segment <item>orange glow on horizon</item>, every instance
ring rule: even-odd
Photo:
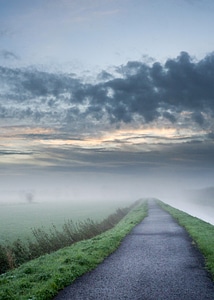
[[[98,136],[91,135],[91,136],[86,137],[81,134],[79,139],[68,138],[60,138],[60,131],[51,128],[33,127],[34,128],[28,127],[15,126],[11,127],[1,127],[1,144],[3,149],[17,149],[21,151],[24,149],[29,150],[36,147],[37,148],[44,146],[57,148],[58,147],[76,147],[80,149],[90,149],[97,148],[122,150],[124,147],[137,145],[143,147],[143,145],[156,145],[160,143],[168,143],[170,139],[174,140],[174,143],[179,143],[179,138],[183,138],[190,139],[194,137],[194,135],[199,134],[199,132],[196,133],[188,129],[166,128],[149,127],[145,128],[128,128],[113,130],[107,132],[103,132]],[[137,151],[134,147],[132,151]],[[27,137],[31,135],[33,137]],[[43,137],[43,135],[48,137]]]
[[[107,133],[104,132],[100,137],[84,137],[78,140],[74,139],[61,139],[59,138],[55,139],[39,140],[40,144],[47,145],[50,147],[58,147],[63,146],[68,147],[72,146],[84,149],[85,148],[91,148],[91,149],[100,147],[101,148],[110,149],[114,148],[120,150],[125,146],[140,145],[156,145],[161,142],[162,143],[167,143],[171,139],[178,140],[173,142],[178,143],[180,137],[189,139],[193,137],[196,133],[189,130],[184,129],[179,131],[175,128],[140,128],[138,129],[122,129],[111,131]]]

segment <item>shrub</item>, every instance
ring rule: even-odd
[[[8,261],[6,253],[6,248],[0,245],[0,273],[2,273],[6,272],[9,268],[10,267]]]

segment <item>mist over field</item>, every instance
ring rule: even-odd
[[[214,224],[214,199],[211,175],[202,177],[186,174],[177,175],[176,172],[171,172],[170,176],[163,172],[150,174],[137,173],[133,174],[101,173],[92,173],[87,172],[83,173],[66,173],[56,174],[54,173],[19,175],[10,176],[10,178],[2,178],[0,205],[23,205],[23,211],[26,205],[32,205],[36,211],[38,205],[46,204],[43,209],[62,207],[69,207],[72,211],[72,204],[74,207],[78,204],[82,207],[89,209],[90,206],[96,205],[100,207],[106,207],[109,203],[109,207],[122,207],[128,205],[141,198],[155,198],[159,199],[206,221]]]
[[[154,197],[173,201],[180,202],[184,199],[189,199],[190,202],[195,200],[205,204],[205,200],[202,193],[197,192],[197,189],[202,189],[212,185],[212,181],[207,178],[198,178],[184,176],[179,177],[171,173],[171,178],[164,173],[150,174],[118,174],[92,173],[88,172],[79,174],[73,173],[56,174],[52,173],[34,175],[32,174],[20,176],[10,176],[10,179],[2,178],[1,187],[1,194],[0,203],[18,203],[27,204],[47,202],[53,203],[56,202],[86,202],[94,201],[102,202],[113,199],[120,201],[124,200],[134,201],[140,198],[149,198]],[[212,204],[211,202],[206,204]],[[209,198],[213,195],[211,194]]]

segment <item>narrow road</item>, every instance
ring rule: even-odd
[[[97,268],[78,279],[70,286],[59,293],[54,299],[57,300],[116,300],[124,299],[137,300],[143,299],[148,300],[214,300],[214,284],[209,275],[204,268],[204,263],[203,258],[199,251],[192,245],[191,240],[185,230],[177,224],[171,216],[160,208],[156,203],[150,201],[149,208],[149,215],[140,224],[136,226],[124,240],[118,250],[111,255],[101,264]]]

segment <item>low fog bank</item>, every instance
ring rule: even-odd
[[[50,174],[23,176],[11,177],[0,183],[0,204],[37,204],[47,202],[52,203],[79,202],[83,203],[100,202],[117,201],[119,206],[128,202],[132,202],[142,197],[142,190],[145,190],[146,185],[143,187],[140,179],[135,178],[125,175],[120,175],[100,173],[77,173],[73,174],[69,173]],[[148,183],[147,185],[147,191],[148,189]],[[151,192],[151,187],[149,189]]]
[[[3,178],[0,184],[0,204],[8,205],[9,204],[23,204],[28,205],[44,203],[57,204],[68,202],[85,204],[96,203],[108,203],[117,202],[119,207],[124,206],[135,201],[140,198],[157,198],[167,203],[192,215],[202,219],[214,225],[214,188],[211,183],[211,176],[207,176],[196,177],[187,175],[177,176],[167,176],[163,174],[127,174],[89,173],[53,173],[16,175]]]
[[[179,202],[167,201],[162,200],[164,201],[163,202],[167,203],[172,206],[189,214],[200,219],[213,225],[214,225],[214,207],[203,206],[203,205],[190,202],[188,199],[186,199]]]
[[[165,199],[160,199],[163,201],[174,207],[186,212],[191,215],[203,220],[213,225],[214,225],[214,187],[205,187],[207,188],[190,189],[181,191],[181,193],[177,195],[175,195],[174,199],[173,197],[167,198],[169,197],[165,197]]]
[[[129,200],[134,201],[143,197],[159,197],[167,187],[166,180],[161,178],[160,176],[155,177],[147,176],[140,174],[121,174],[103,173],[63,173],[33,174],[29,174],[29,176],[16,176],[5,179],[0,184],[1,185],[0,192],[0,203],[24,203],[29,204],[45,202],[76,202],[107,201],[111,199],[115,199],[120,202]]]

